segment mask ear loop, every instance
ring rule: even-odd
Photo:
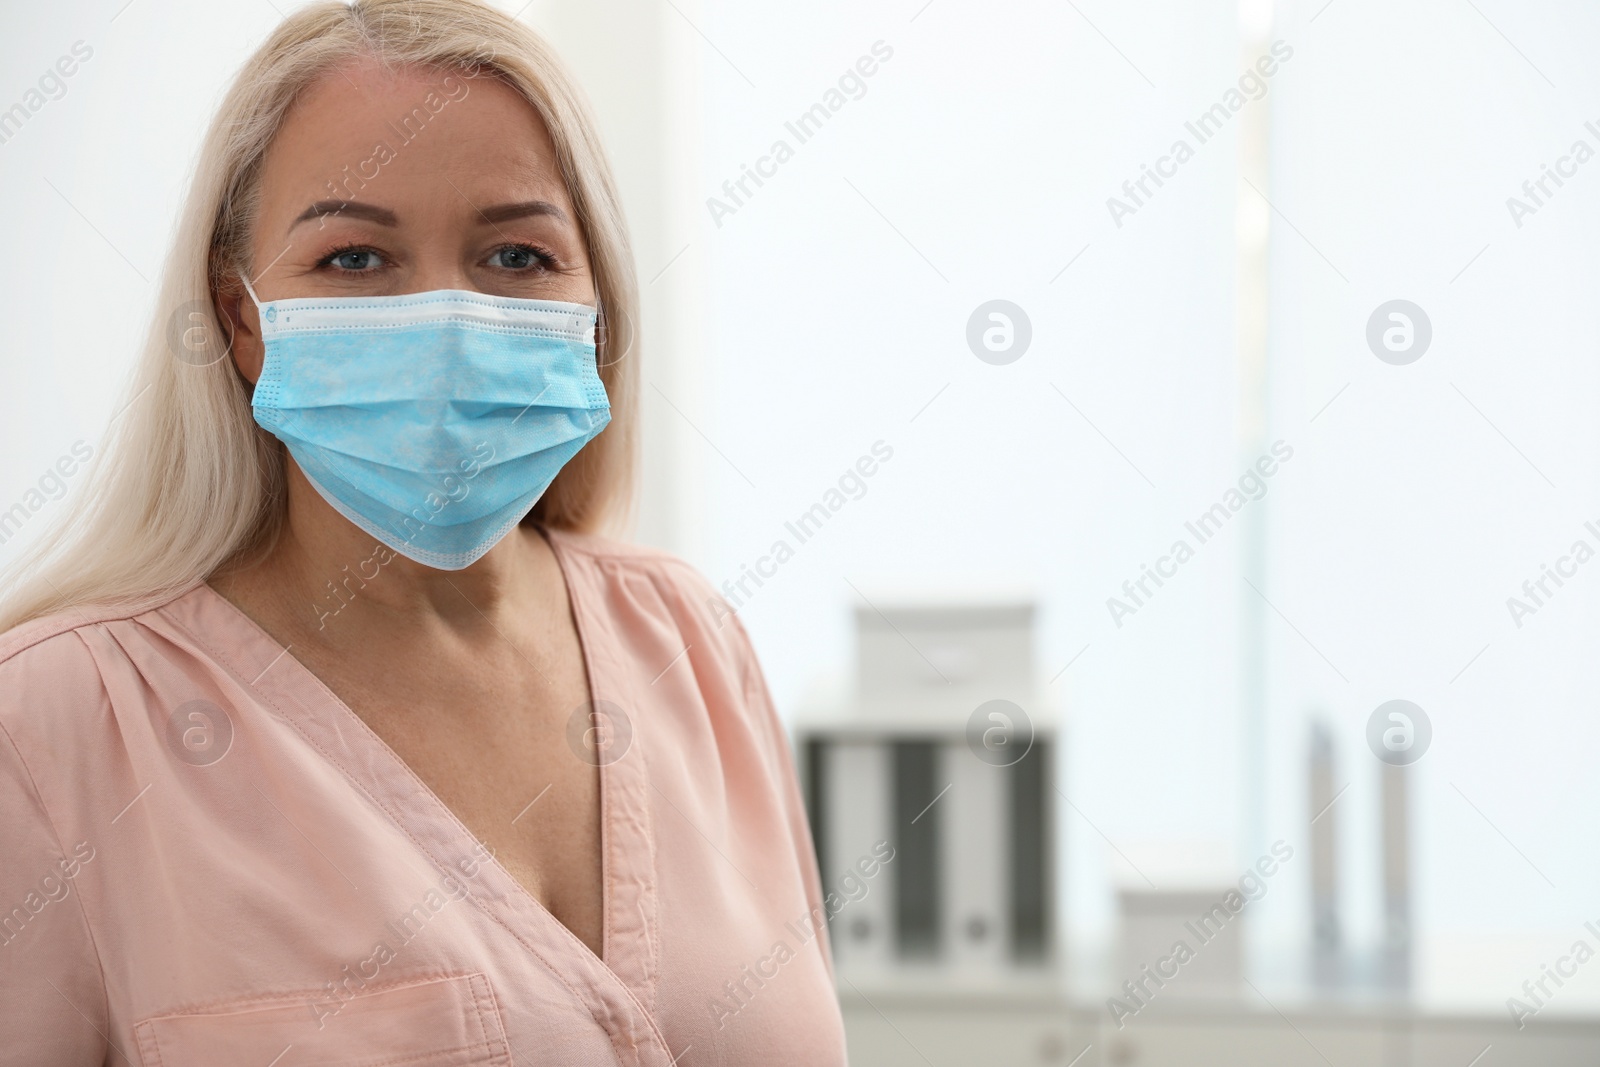
[[[597,290],[595,308],[596,314],[595,341],[597,354],[604,351],[609,347],[607,343],[609,339],[606,330],[606,323],[602,299]],[[597,367],[603,365],[597,363]]]
[[[242,270],[237,272],[240,279],[246,291],[259,313],[263,311],[263,306],[256,293],[246,273]],[[248,394],[253,402],[255,383],[249,382],[240,372],[239,377],[246,387]],[[230,337],[229,350],[231,351],[233,341]]]
[[[239,276],[248,294],[259,311],[262,309],[262,304],[254,290],[249,279],[245,273],[241,271]]]
[[[261,304],[248,278],[247,274],[243,271],[237,271],[238,275],[252,301],[258,307],[258,313],[261,308]],[[230,337],[228,347],[230,354],[234,341],[233,335],[234,330],[230,328]],[[234,326],[230,318],[229,323],[230,327]]]
[[[613,357],[610,352],[613,339],[602,299],[597,292],[595,305],[596,315],[596,341],[597,357],[605,357],[597,362],[597,368],[604,368],[614,365],[627,353]]]

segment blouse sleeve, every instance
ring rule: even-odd
[[[32,775],[4,722],[0,719],[0,1033],[3,1037],[3,1058],[10,1063],[72,1067],[103,1064],[107,1058],[107,1004],[97,955],[74,880],[93,852],[93,842],[62,843],[41,800]]]
[[[767,742],[771,764],[781,778],[789,832],[804,881],[807,901],[814,914],[823,908],[823,894],[813,838],[799,781],[796,765],[786,730],[777,712],[751,639],[738,616],[730,612],[722,617],[722,625],[740,663],[746,706],[760,725]],[[828,937],[818,939],[830,977],[834,974]]]

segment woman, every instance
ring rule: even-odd
[[[676,557],[601,537],[629,501],[637,360],[630,349],[636,294],[618,200],[585,106],[547,47],[522,25],[472,0],[364,0],[311,5],[285,22],[244,69],[212,125],[162,293],[162,312],[94,483],[61,536],[36,553],[0,624],[0,1025],[7,1063],[62,1064],[665,1064],[842,1063],[843,1050],[816,867],[783,731],[742,625],[713,611],[710,584]]]

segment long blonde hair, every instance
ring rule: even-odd
[[[613,410],[611,424],[564,467],[530,516],[553,527],[585,531],[616,529],[632,517],[638,371],[633,350],[638,299],[632,256],[615,185],[586,103],[548,44],[526,26],[476,0],[356,0],[313,4],[287,18],[241,70],[207,132],[138,367],[82,491],[63,511],[59,521],[11,567],[0,611],[0,632],[36,617],[87,604],[156,604],[230,563],[267,551],[281,530],[286,506],[286,450],[252,418],[247,384],[226,355],[227,334],[213,299],[234,264],[248,262],[262,160],[291,105],[308,85],[342,61],[367,55],[396,66],[428,66],[498,77],[525,97],[546,123],[584,235],[605,324],[599,340],[600,372]]]

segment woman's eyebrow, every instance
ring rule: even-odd
[[[541,200],[533,200],[523,202],[509,203],[476,209],[483,221],[491,225],[526,217],[540,215],[549,216],[563,222],[567,221],[567,216],[560,208],[549,202]]]
[[[305,222],[330,216],[345,216],[369,221],[389,227],[397,226],[399,219],[393,211],[373,205],[341,200],[324,200],[312,204],[291,223],[289,231]],[[497,205],[474,209],[486,225],[492,225],[531,216],[548,216],[563,222],[568,221],[565,212],[553,203],[541,200],[531,200]]]
[[[324,200],[312,204],[293,221],[288,229],[292,231],[297,226],[304,222],[329,216],[347,216],[353,218],[362,219],[390,227],[398,226],[398,218],[393,211],[372,205],[338,200]]]

